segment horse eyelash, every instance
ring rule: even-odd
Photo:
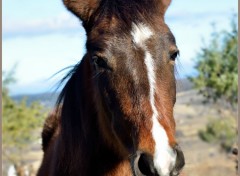
[[[97,72],[96,74],[92,76],[92,79],[94,79],[101,76],[103,73],[104,72]]]

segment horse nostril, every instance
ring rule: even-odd
[[[153,176],[155,173],[155,168],[154,170],[153,160],[152,156],[146,153],[140,152],[139,152],[136,157],[134,163],[134,169],[136,173],[136,175],[138,175]]]
[[[139,170],[145,175],[149,175],[154,174],[154,169],[153,160],[151,156],[143,153],[140,157],[138,163]]]
[[[179,145],[176,145],[175,148],[176,154],[177,152],[177,157],[175,167],[172,173],[173,176],[178,175],[179,175],[180,170],[181,171],[185,164],[185,160],[184,155]]]

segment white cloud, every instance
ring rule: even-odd
[[[64,12],[56,17],[45,19],[26,20],[6,19],[6,17],[3,18],[3,38],[10,38],[18,36],[25,36],[23,37],[33,36],[52,33],[70,33],[80,31],[84,33],[80,20],[75,17],[69,13],[68,12]]]

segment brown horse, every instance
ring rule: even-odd
[[[173,109],[176,98],[176,91],[174,71],[174,62],[179,52],[173,35],[164,21],[164,14],[170,3],[170,0],[64,0],[64,5],[82,21],[87,35],[87,53],[68,75],[69,79],[61,92],[57,106],[55,113],[49,116],[42,132],[44,157],[37,176],[114,176],[128,176],[132,175],[139,176],[177,176],[184,165],[184,159],[183,154],[175,139],[175,123],[173,115]]]

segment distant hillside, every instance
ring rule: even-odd
[[[59,94],[60,93],[42,93],[40,94],[27,94],[12,96],[13,99],[18,102],[22,100],[24,98],[26,98],[28,106],[31,102],[39,101],[40,103],[46,107],[51,108],[55,105],[57,98]],[[192,83],[187,79],[179,79],[181,80],[177,80],[177,90],[178,94],[180,92],[191,90],[193,87]]]
[[[177,93],[180,92],[188,91],[189,90],[193,89],[193,83],[192,83],[186,78],[182,79],[177,80],[177,84],[176,82],[177,88]]]
[[[36,101],[40,102],[43,106],[50,108],[51,108],[55,105],[57,98],[59,94],[60,93],[43,93],[39,94],[24,94],[20,95],[12,96],[13,100],[17,101],[15,102],[20,102],[21,100],[25,98],[27,102],[27,105],[31,104],[32,102],[36,102]]]

